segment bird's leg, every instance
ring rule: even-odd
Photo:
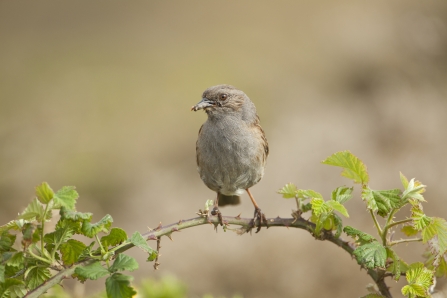
[[[259,225],[256,231],[257,234],[260,231],[261,227],[261,226],[264,222],[267,226],[267,221],[265,216],[262,212],[248,188],[246,190],[255,208],[254,215],[252,223],[252,227],[256,227],[256,223],[259,219]]]
[[[217,194],[214,206],[212,209],[212,210],[209,211],[208,216],[212,215],[215,216],[217,215],[218,217],[219,222],[222,227],[223,225],[223,220],[222,215],[218,207],[218,203],[219,195],[217,192]]]

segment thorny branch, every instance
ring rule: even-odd
[[[160,237],[165,236],[170,237],[172,233],[181,231],[181,230],[207,224],[211,224],[216,227],[219,223],[220,219],[216,216],[212,216],[209,218],[202,216],[184,220],[164,226],[160,225],[156,228],[142,235],[147,240],[157,240],[157,249],[159,252],[160,246]],[[266,222],[259,223],[263,227],[278,227],[297,228],[305,230],[314,235],[315,224],[298,216],[294,213],[292,218],[268,218]],[[58,284],[64,279],[68,278],[73,274],[76,267],[86,265],[92,263],[92,260],[87,260],[74,265],[61,271],[41,285],[26,295],[26,297],[35,298],[44,293],[54,285]],[[235,231],[241,235],[247,232],[251,232],[253,226],[251,218],[242,218],[239,216],[234,217],[226,216],[222,216],[222,220],[225,229],[230,225],[235,225],[241,227]],[[333,232],[324,230],[316,239],[321,240],[326,240],[335,244],[344,250],[352,256],[355,248],[354,244],[334,236]],[[391,298],[391,294],[384,280],[387,275],[384,270],[380,269],[373,270],[368,268],[367,272],[377,285],[382,295],[386,297]],[[118,248],[115,252],[116,254],[121,253],[133,247],[133,243],[128,243]],[[156,270],[159,264],[157,258],[154,267]]]

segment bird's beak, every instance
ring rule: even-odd
[[[190,109],[192,110],[190,111],[196,111],[202,109],[206,109],[208,107],[214,106],[217,104],[214,101],[210,100],[207,98],[202,98],[202,100]]]

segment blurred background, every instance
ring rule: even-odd
[[[190,218],[214,195],[201,181],[196,171],[195,144],[199,128],[207,114],[188,110],[201,99],[201,93],[209,86],[225,83],[241,88],[256,104],[271,150],[264,179],[251,190],[267,217],[289,217],[295,204],[275,193],[286,183],[293,182],[300,188],[317,190],[327,198],[335,187],[352,183],[340,176],[340,169],[319,164],[321,160],[340,150],[350,150],[368,165],[372,189],[400,188],[399,170],[427,185],[425,212],[432,216],[447,216],[445,181],[447,177],[447,1],[400,1],[205,1],[48,1],[0,1],[0,213],[1,225],[12,219],[34,198],[34,187],[45,180],[56,190],[65,185],[75,185],[80,195],[77,210],[94,212],[94,221],[111,213],[115,226],[122,227],[129,233]],[[167,274],[187,284],[189,297],[200,297],[205,294],[252,297],[358,297],[367,294],[365,286],[372,281],[345,252],[331,244],[314,240],[306,231],[274,228],[250,236],[214,230],[211,226],[202,226],[174,235],[173,242],[163,238],[159,271],[154,271],[142,252],[134,248],[130,253],[142,263],[134,274],[137,283],[144,278],[160,279]],[[351,216],[343,222],[376,234],[357,189],[356,197],[346,204]],[[104,289],[103,282],[75,285],[68,282],[65,287],[77,298]],[[252,216],[252,203],[245,195],[240,206],[222,208],[223,215]],[[408,263],[422,260],[422,244],[409,244],[398,249]],[[389,280],[393,292],[397,298],[404,283]],[[441,280],[439,290],[446,282]]]

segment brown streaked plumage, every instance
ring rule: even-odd
[[[255,208],[255,217],[253,222],[254,226],[257,220],[265,219],[249,190],[254,185],[262,179],[269,150],[267,140],[263,131],[254,105],[245,93],[229,85],[217,85],[204,90],[201,102],[191,108],[194,112],[203,108],[209,117],[200,129],[196,146],[196,158],[199,174],[206,186],[217,193],[216,206],[223,206],[229,204],[238,204],[240,200],[239,196],[246,190]]]

